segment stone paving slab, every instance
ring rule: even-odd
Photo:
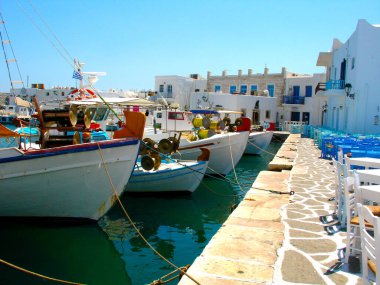
[[[214,236],[198,258],[194,262],[187,272],[201,284],[226,284],[230,285],[271,283],[274,271],[274,265],[277,259],[277,251],[281,247],[284,237],[284,228],[281,222],[281,208],[289,202],[289,195],[281,195],[270,192],[271,190],[288,192],[287,184],[290,172],[281,172],[261,171],[252,187],[247,193],[245,197]],[[178,284],[195,284],[188,277],[184,276]]]
[[[298,145],[300,139],[300,135],[298,134],[290,134],[281,147],[273,159],[268,165],[268,170],[273,171],[291,170],[294,164],[297,152],[297,143]]]

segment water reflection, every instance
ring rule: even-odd
[[[168,195],[139,196],[133,195],[123,195],[122,202],[134,222],[142,234],[158,252],[178,266],[182,266],[192,263],[206,244],[219,228],[220,224],[224,222],[230,212],[231,206],[235,201],[234,191],[230,184],[225,182],[208,179],[191,195],[182,195],[178,196]],[[128,272],[134,284],[145,284],[161,277],[173,269],[153,253],[133,229],[118,206],[116,206],[98,223],[113,242],[116,248],[126,263]],[[125,230],[120,230],[121,226]]]
[[[125,269],[122,260],[112,244],[102,230],[96,224],[76,226],[64,226],[60,227],[49,225],[37,225],[13,224],[2,222],[0,224],[0,235],[1,239],[0,248],[0,258],[14,264],[47,276],[70,281],[80,282],[88,284],[133,284]],[[44,280],[19,271],[2,264],[0,264],[0,284],[57,284],[57,282]]]

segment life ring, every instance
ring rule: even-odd
[[[69,93],[69,95],[78,96],[73,99],[75,100],[92,99],[97,98],[96,94],[91,90],[89,89],[83,88],[79,88],[81,89],[75,89]],[[79,94],[76,94],[77,93]]]

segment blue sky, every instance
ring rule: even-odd
[[[372,24],[380,24],[380,0],[260,0],[117,0],[2,0],[0,7],[16,55],[24,82],[35,83],[44,83],[48,87],[56,85],[65,86],[75,86],[75,80],[71,78],[73,69],[39,30],[35,27],[34,22],[58,45],[38,15],[40,15],[71,55],[86,63],[84,71],[103,71],[108,73],[95,86],[103,91],[110,88],[125,89],[153,89],[155,75],[174,75],[187,76],[192,73],[198,73],[205,77],[209,70],[214,74],[220,74],[225,69],[230,74],[237,74],[238,69],[242,69],[245,74],[250,67],[256,73],[262,73],[265,65],[274,73],[280,72],[283,65],[290,71],[298,73],[313,73],[324,72],[323,68],[315,66],[319,51],[327,51],[331,48],[333,37],[345,42],[355,29],[358,19],[365,19]],[[3,54],[1,51],[0,84],[0,91],[9,91],[9,83]],[[12,76],[16,81],[15,64],[11,64]]]

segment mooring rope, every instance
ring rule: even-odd
[[[264,149],[253,143],[249,141],[248,140],[248,144],[249,144],[257,148],[262,151],[271,155],[275,156],[277,154],[267,151]]]
[[[139,141],[142,143],[148,148],[153,151],[162,156],[166,159],[170,160],[180,165],[196,172],[201,173],[201,172],[195,169],[194,169],[190,166],[188,166],[182,163],[175,159],[174,159],[167,155],[162,153],[155,149],[151,147],[142,140]],[[235,184],[237,185],[239,183],[232,181],[233,180],[227,178],[208,166],[207,168],[213,172],[215,174],[209,174],[205,173],[204,175],[211,178],[221,181],[227,182],[231,184]]]
[[[229,143],[230,153],[231,160],[232,166],[233,171],[235,179],[237,184],[240,189],[241,192],[243,192],[243,189],[242,189],[240,184],[235,170],[235,166],[233,157],[232,152],[232,148],[230,138],[230,136],[228,136]]]
[[[0,259],[0,263],[2,263],[8,266],[16,269],[25,273],[48,280],[60,283],[67,284],[81,285],[85,285],[85,283],[73,282],[59,279],[50,277],[48,276],[37,273],[23,268],[6,261],[2,259]]]
[[[185,275],[190,279],[196,284],[200,285],[201,284],[188,274],[181,268],[177,266],[170,261],[158,252],[148,241],[142,234],[133,221],[122,203],[117,193],[113,183],[112,178],[110,174],[107,166],[104,160],[103,154],[99,143],[97,141],[97,143],[99,150],[100,157],[102,161],[103,166],[107,175],[112,189],[115,197],[128,220],[136,232],[149,248],[157,255],[163,260],[171,266],[178,270]]]

